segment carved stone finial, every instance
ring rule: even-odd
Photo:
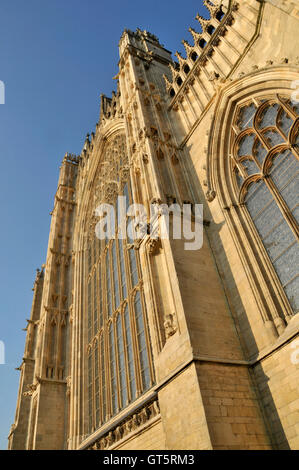
[[[204,0],[203,2],[207,9],[209,10],[211,17],[214,17],[219,9],[217,3],[217,2],[212,2],[208,0]],[[216,5],[214,4],[216,3]]]
[[[210,21],[209,20],[202,17],[201,15],[197,14],[195,18],[200,24],[203,32],[207,30],[207,29],[210,25]]]
[[[172,87],[172,83],[164,73],[163,75],[163,79],[164,79],[167,91],[169,91]]]

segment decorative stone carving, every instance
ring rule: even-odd
[[[160,247],[160,239],[158,238],[150,238],[150,239],[147,245],[148,251],[150,256],[151,255],[157,254],[158,251]]]
[[[28,397],[28,396],[32,396],[35,391],[36,391],[38,384],[39,383],[34,383],[32,384],[28,384],[27,387],[27,391],[23,393],[23,396]]]
[[[133,413],[131,417],[127,418],[114,428],[98,440],[90,445],[87,450],[104,450],[118,443],[120,440],[125,438],[136,432],[142,427],[150,424],[151,420],[159,416],[160,412],[159,404],[157,398],[151,402]]]
[[[143,154],[142,157],[143,162],[146,164],[148,164],[149,160],[148,154]]]
[[[206,198],[208,201],[209,202],[213,202],[213,200],[214,200],[216,196],[216,192],[213,190],[209,189],[206,193]]]
[[[166,315],[165,319],[164,324],[166,339],[168,339],[172,336],[177,332],[176,318],[175,313],[171,314]]]

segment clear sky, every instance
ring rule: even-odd
[[[87,133],[93,131],[98,120],[100,92],[110,96],[116,84],[111,78],[117,74],[118,44],[123,29],[146,29],[159,37],[161,43],[169,50],[185,52],[180,40],[187,39],[192,45],[192,38],[187,29],[191,26],[200,31],[200,26],[194,18],[197,12],[207,16],[208,12],[202,5],[202,0],[153,0],[149,1],[133,0],[1,0],[0,11],[0,80],[4,82],[6,88],[5,105],[0,104],[0,145],[1,167],[0,201],[1,207],[0,256],[0,283],[1,293],[0,316],[0,341],[5,342],[6,364],[0,366],[0,449],[7,448],[7,436],[14,418],[20,373],[14,369],[21,364],[24,348],[26,320],[30,315],[35,270],[45,262],[51,212],[58,178],[59,166],[66,151],[80,154]]]

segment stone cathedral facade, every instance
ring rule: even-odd
[[[117,90],[111,98],[101,96],[100,118],[94,132],[87,136],[81,155],[66,154],[62,162],[53,211],[46,262],[36,276],[31,314],[28,320],[25,351],[20,370],[20,385],[15,420],[9,435],[9,449],[93,449],[97,450],[164,449],[299,449],[299,275],[298,225],[299,149],[299,2],[295,0],[203,1],[207,11],[205,18],[198,15],[199,31],[190,28],[190,41],[183,41],[186,51],[175,62],[156,36],[145,31],[124,31],[119,44],[120,57]],[[100,239],[94,235],[98,217],[94,209],[101,203],[113,204],[118,211],[118,198],[123,195],[127,205],[203,204],[203,247],[198,250],[185,250],[183,240],[154,238],[147,233],[140,239]],[[115,218],[115,233],[120,230]]]

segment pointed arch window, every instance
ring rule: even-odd
[[[122,239],[118,237],[94,242],[93,233],[89,232],[86,254],[86,281],[85,279],[88,354],[86,358],[87,362],[87,406],[89,417],[89,433],[96,429],[145,392],[154,384],[154,378],[146,313],[143,299],[142,280],[140,268],[139,253],[134,246],[134,239]],[[119,151],[115,153],[115,163],[109,168],[106,164],[105,169],[114,182],[118,181],[119,191],[112,204],[117,212],[113,221],[116,236],[120,231],[118,216],[120,209],[117,196],[124,196],[126,209],[131,205],[133,201],[130,183],[123,175],[127,173],[128,163],[122,138],[117,137],[116,141],[120,144]],[[117,146],[115,142],[111,147],[113,153]],[[104,198],[100,192],[99,197]]]
[[[232,150],[232,161],[233,183],[240,203],[245,206],[270,260],[294,314],[299,311],[299,213],[299,150],[297,146],[299,130],[298,106],[291,103],[288,99],[277,96],[259,100],[245,104],[240,110],[234,126],[234,136]]]

